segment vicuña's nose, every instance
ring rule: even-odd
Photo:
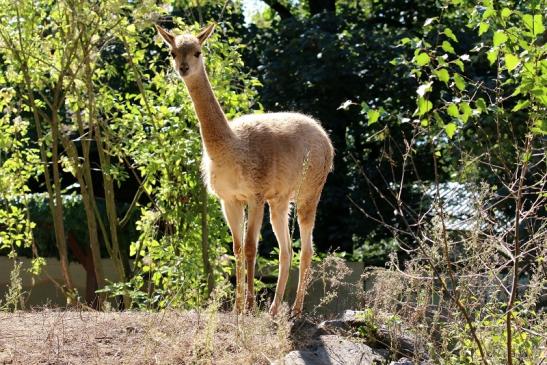
[[[189,69],[189,65],[186,63],[182,63],[180,66],[180,70],[182,73],[186,73]]]

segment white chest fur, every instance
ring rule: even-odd
[[[253,194],[251,187],[243,173],[242,167],[237,164],[232,163],[228,161],[213,161],[204,153],[202,167],[204,179],[209,191],[223,200],[232,200],[247,201]]]

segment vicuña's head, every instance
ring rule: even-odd
[[[158,32],[170,49],[170,53],[173,60],[173,66],[182,79],[189,77],[203,69],[203,58],[201,52],[201,47],[212,33],[214,28],[214,23],[202,29],[197,35],[187,34],[175,35],[156,24],[156,28]]]

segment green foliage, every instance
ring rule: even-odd
[[[31,147],[28,134],[29,124],[17,114],[14,98],[16,94],[14,88],[1,88],[0,93],[0,251],[13,250],[18,247],[29,247],[32,243],[32,231],[34,224],[28,216],[27,201],[23,196],[29,192],[28,181],[39,173],[39,161],[36,149]]]
[[[365,308],[365,310],[359,313],[356,318],[364,323],[358,327],[358,332],[359,336],[365,339],[366,343],[372,346],[377,342],[378,334],[378,329],[379,329],[375,314],[373,309],[369,308]]]
[[[473,157],[489,154],[491,167],[534,159],[531,155],[519,152],[525,134],[546,135],[545,105],[547,101],[543,3],[448,1],[438,9],[433,1],[336,1],[336,11],[310,16],[310,1],[290,4],[295,16],[281,21],[268,9],[259,26],[243,27],[240,3],[208,1],[195,8],[192,1],[173,1],[173,15],[185,16],[185,24],[166,17],[163,23],[196,32],[198,20],[224,20],[204,51],[212,84],[229,118],[263,107],[256,102],[259,94],[266,110],[297,110],[319,118],[332,137],[337,152],[334,171],[323,194],[314,236],[319,250],[342,249],[354,254],[350,257],[379,265],[396,246],[385,224],[394,223],[399,228],[411,213],[398,210],[392,196],[415,199],[411,188],[397,185],[404,175],[408,182],[432,180],[433,153],[440,166],[440,178],[497,179]],[[43,147],[42,165],[62,168],[64,175],[56,188],[66,193],[92,155],[102,150],[108,161],[99,163],[101,178],[110,179],[118,191],[138,191],[127,217],[136,216],[139,237],[120,254],[135,259],[128,282],[112,283],[104,292],[132,297],[134,307],[193,307],[203,302],[208,293],[204,263],[201,257],[203,228],[207,228],[215,281],[225,280],[234,261],[228,250],[230,240],[215,199],[202,199],[203,186],[200,181],[200,140],[194,112],[184,86],[169,67],[167,53],[153,29],[150,14],[166,13],[151,0],[137,3],[118,0],[69,2],[41,1],[0,2],[1,36],[0,117],[0,225],[0,250],[30,244],[32,225],[25,196],[27,179],[40,173],[36,147]],[[114,256],[107,243],[112,224],[121,223],[125,209],[108,218],[94,198],[95,212],[84,214],[80,197],[63,201],[66,225],[88,222],[94,215],[103,221],[102,254]],[[272,232],[265,232],[262,251],[276,255]],[[206,227],[202,224],[203,204],[209,205]],[[410,152],[416,157],[411,170],[405,159]],[[54,145],[59,145],[59,163],[52,159]],[[362,224],[363,213],[374,219],[374,224]],[[42,134],[28,126],[39,120]],[[72,186],[88,190],[92,182]],[[378,197],[388,197],[388,203],[377,204]],[[364,203],[362,210],[347,199]]]
[[[545,282],[542,256],[545,249],[545,179],[544,120],[547,110],[547,75],[543,22],[544,2],[534,1],[525,5],[512,1],[475,3],[462,1],[444,3],[441,16],[425,22],[421,36],[401,40],[401,46],[407,47],[412,56],[401,54],[391,63],[407,67],[408,75],[417,80],[414,114],[402,113],[414,124],[414,131],[407,147],[408,166],[419,160],[416,152],[422,144],[429,147],[434,166],[434,203],[425,205],[432,213],[417,213],[416,223],[434,216],[428,224],[419,223],[416,229],[407,223],[401,232],[396,224],[390,227],[408,255],[406,264],[400,264],[394,257],[389,269],[375,271],[379,279],[371,296],[376,303],[409,319],[413,329],[429,340],[431,360],[445,364],[507,363],[540,363],[545,320],[537,293]],[[439,182],[446,179],[482,186],[473,203],[472,227],[447,229],[448,210],[454,208],[439,190]],[[403,198],[397,198],[394,205],[410,217],[416,207]],[[456,33],[454,24],[462,24],[477,33]],[[498,220],[509,213],[508,224],[502,227]],[[390,285],[392,301],[381,294]],[[389,115],[401,115],[401,110],[386,108]],[[520,250],[527,245],[534,246],[534,250],[526,252]],[[410,181],[401,176],[401,186]],[[415,185],[429,185],[414,180]],[[405,244],[411,240],[415,246]]]
[[[49,198],[47,193],[33,193],[20,196],[16,199],[11,200],[7,203],[12,206],[17,204],[17,201],[23,199],[26,203],[26,207],[30,220],[33,222],[32,237],[34,245],[32,251],[29,246],[16,249],[18,255],[22,256],[31,257],[36,254],[35,260],[42,261],[40,257],[54,257],[58,256],[54,234],[52,230],[53,223],[50,209],[49,208]],[[64,209],[64,215],[63,219],[67,235],[69,239],[73,239],[83,252],[89,249],[89,244],[88,239],[89,235],[88,230],[86,225],[82,224],[86,219],[84,208],[81,195],[74,192],[69,189],[61,196]],[[119,232],[119,237],[122,247],[129,247],[130,243],[138,238],[138,235],[135,228],[135,217]],[[106,216],[106,211],[104,199],[97,198],[96,203],[99,214]],[[119,211],[123,214],[127,212],[128,205],[120,202],[118,206]],[[102,256],[107,258],[108,254],[106,247],[102,246]],[[69,257],[72,261],[76,259],[73,253],[69,251]]]
[[[22,263],[14,260],[14,265],[10,273],[10,279],[7,293],[5,294],[5,298],[0,299],[0,311],[15,311],[18,309],[24,309],[24,301],[23,294],[24,296],[21,274],[21,269]],[[11,258],[15,258],[15,256],[11,255]]]
[[[0,89],[0,253],[8,252],[13,261],[14,266],[10,274],[10,283],[4,302],[0,301],[0,309],[7,310],[15,310],[23,306],[21,271],[21,263],[16,260],[18,250],[31,248],[33,241],[32,231],[35,226],[35,222],[31,218],[29,211],[29,201],[27,197],[29,190],[28,184],[30,179],[40,174],[40,168],[37,150],[31,147],[28,122],[22,119],[17,113],[16,100],[14,100],[16,94],[13,88],[5,87]],[[30,274],[36,275],[40,273],[43,262],[40,258],[33,258]]]
[[[528,131],[541,136],[547,132],[544,128],[543,117],[547,103],[547,70],[544,59],[545,45],[541,40],[542,34],[534,31],[543,27],[539,3],[535,2],[533,6],[521,9],[510,1],[504,2],[505,7],[495,7],[490,1],[485,1],[478,7],[464,2],[455,6],[451,5],[446,8],[444,18],[424,23],[423,37],[404,38],[400,45],[413,47],[414,56],[412,60],[400,55],[393,64],[409,66],[410,74],[419,81],[416,116],[420,117],[423,128],[423,139],[435,143],[437,151],[452,151],[454,145],[449,141],[457,138],[459,148],[474,155],[489,151],[495,161],[514,161],[516,157],[514,139],[520,139]],[[470,29],[476,29],[478,37],[467,34],[456,38],[451,23],[464,23]],[[451,153],[443,153],[442,162],[444,171],[453,173],[457,165]],[[456,50],[450,42],[457,42],[459,38],[463,40]],[[443,134],[448,138],[431,138],[438,134]],[[492,100],[498,98],[487,106],[484,100]],[[485,68],[485,58],[491,66]],[[497,143],[492,139],[502,137]]]
[[[541,355],[537,352],[542,344],[542,335],[534,331],[541,328],[537,323],[537,319],[538,315],[532,311],[518,310],[513,313],[514,320],[518,325],[520,329],[512,335],[512,345],[514,349],[514,357],[518,364],[534,365]],[[482,318],[477,318],[476,325],[480,330],[479,335],[485,346],[490,358],[496,363],[496,359],[500,361],[505,358],[505,354],[507,342],[506,315],[505,313],[498,311],[486,315]],[[451,353],[439,354],[444,357],[447,364],[458,364],[467,365],[476,364],[480,356],[476,344],[470,339],[463,336],[461,332],[462,328],[454,324],[449,324],[451,328],[447,328],[447,335],[453,339],[453,342],[460,342],[458,350]],[[531,323],[534,323],[533,330],[529,330]]]
[[[129,282],[114,283],[100,292],[133,297],[133,306],[153,308],[172,306],[192,307],[200,304],[208,294],[205,267],[202,257],[202,232],[207,232],[214,277],[219,281],[225,276],[229,260],[225,260],[228,234],[215,199],[202,199],[203,188],[200,177],[201,149],[198,128],[191,102],[181,81],[176,78],[169,65],[167,52],[155,34],[150,14],[166,12],[152,1],[134,3],[112,0],[97,3],[82,1],[72,3],[45,1],[1,2],[0,19],[16,19],[0,27],[1,56],[5,62],[0,83],[5,91],[22,101],[23,108],[2,120],[2,146],[18,141],[18,155],[10,151],[10,164],[1,169],[3,185],[22,165],[20,179],[29,179],[25,169],[35,168],[38,161],[35,149],[19,148],[26,144],[40,147],[43,166],[50,166],[53,177],[48,186],[49,198],[56,197],[57,203],[50,202],[51,214],[56,214],[55,232],[83,237],[70,230],[70,220],[78,220],[85,237],[83,243],[91,248],[96,269],[101,254],[110,256],[117,263],[129,263],[130,255],[134,260],[133,268],[123,267],[118,273]],[[211,81],[229,118],[249,111],[255,104],[255,88],[259,83],[242,72],[241,47],[235,38],[223,38],[217,33],[208,43],[204,52]],[[20,227],[24,212],[10,201],[8,209],[2,211],[16,231],[6,231],[1,241],[17,244],[31,237],[31,227]],[[135,210],[140,216],[136,219],[140,237],[129,247],[124,246],[120,236],[123,224],[130,222]],[[115,187],[119,190],[137,191],[129,210],[118,209],[112,204]],[[34,122],[33,141],[18,137],[15,127],[26,130],[29,121]],[[106,214],[94,196],[104,189]],[[62,199],[62,194],[75,187],[81,191],[71,199]],[[182,31],[197,31],[198,26],[178,23]],[[211,206],[206,220],[201,219],[204,204]],[[226,14],[238,16],[234,6],[229,6]],[[101,189],[94,188],[96,176],[102,179]],[[29,191],[9,192],[18,198]],[[24,164],[31,155],[34,163]],[[100,175],[96,175],[95,166],[100,166]],[[36,203],[37,211],[46,206]],[[98,250],[99,237],[103,247]],[[133,181],[140,186],[128,186]]]
[[[86,1],[58,2],[44,0],[37,2],[28,1],[0,3],[0,18],[14,20],[1,25],[0,31],[1,54],[5,61],[5,77],[2,82],[15,89],[22,104],[19,117],[33,121],[35,137],[34,145],[39,147],[40,155],[53,223],[56,244],[60,259],[64,281],[68,291],[73,291],[73,285],[68,268],[68,245],[70,240],[65,231],[62,198],[63,178],[71,175],[76,179],[83,202],[93,269],[87,271],[92,273],[100,287],[104,284],[98,226],[106,248],[114,262],[121,279],[126,278],[128,257],[120,252],[117,234],[117,219],[112,189],[113,180],[123,175],[117,174],[110,161],[112,155],[103,138],[100,126],[102,106],[98,103],[95,76],[100,73],[101,50],[121,31],[127,28],[130,14],[135,22],[143,21],[143,15],[155,9],[151,2],[141,2],[138,6],[115,0],[92,3]],[[90,154],[92,142],[98,155],[107,207],[106,224],[98,212],[95,199]]]

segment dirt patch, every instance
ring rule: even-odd
[[[157,313],[131,312],[89,312],[44,310],[36,312],[0,313],[0,364],[185,364],[268,364],[283,357],[291,348],[288,341],[289,325],[284,319],[273,322],[265,313],[239,318],[231,313],[186,312],[168,311]]]

